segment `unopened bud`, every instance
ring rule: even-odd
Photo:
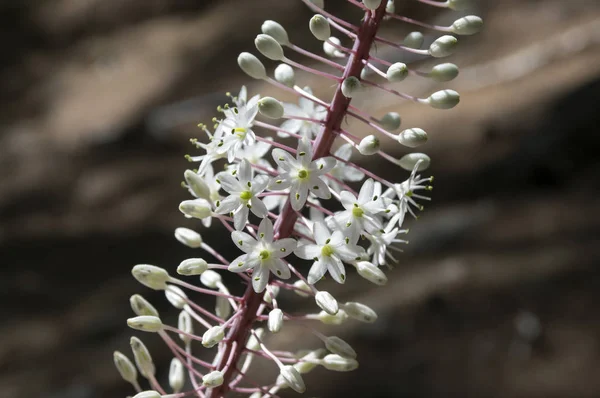
[[[395,13],[395,4],[394,0],[387,0],[386,9],[386,13],[391,13],[389,14]]]
[[[257,57],[250,53],[246,52],[242,52],[238,57],[238,64],[240,67],[246,74],[255,79],[264,79],[267,77],[265,68],[261,61]]]
[[[295,391],[302,394],[306,390],[304,382],[299,372],[292,366],[284,366],[280,368],[280,373],[281,377],[285,380],[286,384]]]
[[[126,381],[130,383],[135,384],[137,380],[137,371],[135,367],[129,358],[123,354],[118,351],[114,351],[113,356],[114,364],[122,378]]]
[[[370,135],[363,138],[359,144],[358,147],[359,152],[363,155],[372,155],[378,152],[380,148],[380,140],[374,135]]]
[[[167,287],[166,283],[170,278],[169,274],[162,268],[151,265],[145,264],[140,264],[133,267],[132,274],[137,281],[150,288],[156,290],[163,290]]]
[[[438,82],[445,82],[450,81],[457,77],[459,73],[459,69],[455,64],[449,63],[443,63],[433,67],[429,75],[432,79]]]
[[[270,312],[268,318],[268,328],[270,332],[275,333],[279,332],[281,330],[283,323],[283,312],[278,308],[276,308],[271,311]]]
[[[179,309],[183,309],[186,304],[187,304],[185,300],[187,297],[183,290],[176,286],[169,285],[165,291],[165,295],[167,299],[175,308]]]
[[[258,328],[254,330],[254,333],[251,333],[248,339],[246,346],[249,350],[253,350],[255,351],[259,349],[260,349],[260,341],[264,337],[265,331],[263,328]]]
[[[178,329],[185,333],[179,333],[179,336],[182,341],[187,344],[191,341],[190,335],[194,334],[193,323],[191,316],[188,312],[184,311],[179,313],[178,322]]]
[[[159,317],[153,316],[136,316],[138,317],[129,318],[127,321],[128,326],[133,329],[142,331],[147,332],[158,332],[163,329],[163,325]]]
[[[426,143],[428,139],[427,134],[425,131],[419,128],[413,128],[407,129],[402,131],[397,137],[398,142],[408,147],[413,148],[417,147]]]
[[[356,268],[359,275],[371,282],[378,285],[382,286],[386,284],[388,279],[381,269],[373,264],[367,261],[360,261],[356,264]]]
[[[350,371],[354,370],[358,368],[358,363],[355,359],[349,358],[345,358],[339,355],[335,354],[330,354],[325,356],[322,360],[322,364],[325,368],[329,370],[343,372]]]
[[[200,258],[191,258],[185,260],[181,262],[177,269],[177,273],[181,275],[189,276],[196,275],[200,275],[208,269],[208,264],[204,259]]]
[[[215,313],[218,317],[222,319],[226,319],[230,316],[231,312],[231,306],[227,298],[223,296],[217,296],[216,298],[215,309]]]
[[[222,278],[220,274],[216,272],[211,270],[207,270],[201,274],[200,280],[202,284],[209,288],[214,289],[218,288],[218,285],[222,282]]]
[[[341,86],[341,90],[344,96],[348,98],[351,98],[362,90],[362,86],[358,78],[354,77],[355,76],[350,76],[343,81]]]
[[[202,337],[202,345],[207,348],[211,348],[223,340],[224,336],[224,329],[220,326],[213,326],[204,333]]]
[[[223,374],[221,371],[216,371],[216,370],[209,373],[202,377],[202,383],[205,387],[210,388],[218,387],[218,386],[222,385],[224,381]]]
[[[337,48],[336,47],[335,45],[340,46],[341,46],[341,41],[337,37],[331,36],[328,41],[324,41],[323,44],[323,50],[327,56],[334,58],[345,58],[345,54]]]
[[[342,324],[346,319],[347,321],[348,315],[343,310],[339,309],[337,313],[334,315],[329,314],[325,311],[321,311],[317,316],[318,320],[322,322],[323,324],[334,325],[338,325]]]
[[[377,9],[381,4],[382,0],[363,0],[363,4],[369,9],[372,10],[372,11]]]
[[[130,304],[133,311],[136,315],[141,316],[145,315],[158,317],[159,315],[158,311],[145,299],[139,294],[135,294],[130,297]]]
[[[202,238],[200,234],[190,229],[181,227],[175,229],[175,237],[178,241],[187,246],[191,248],[199,248],[202,244]]]
[[[369,307],[363,304],[356,302],[348,302],[341,306],[347,314],[352,318],[366,323],[374,323],[377,319],[377,314]]]
[[[399,114],[395,112],[390,112],[386,114],[379,120],[379,124],[385,129],[389,131],[393,131],[399,128],[401,124],[401,118]]]
[[[321,358],[326,351],[323,349],[319,349],[310,352],[300,358],[299,357],[299,362],[293,365],[296,370],[301,374],[305,374],[313,370],[319,364],[315,362]]]
[[[397,163],[399,166],[408,171],[412,171],[416,164],[419,162],[418,171],[426,170],[429,166],[431,161],[429,156],[425,154],[421,153],[411,153],[402,157]]]
[[[180,360],[176,358],[173,358],[170,365],[169,378],[169,384],[172,389],[174,393],[179,393],[184,386],[185,382],[185,374],[184,367]]]
[[[325,291],[319,291],[315,296],[315,300],[318,306],[323,310],[329,314],[334,316],[338,312],[339,308],[338,303],[334,297],[329,293]]]
[[[160,398],[163,396],[157,392],[153,390],[148,390],[139,393],[132,397],[135,398]]]
[[[211,205],[207,200],[199,198],[199,199],[190,200],[186,200],[180,203],[179,208],[180,211],[187,216],[200,219],[211,217],[212,213]]]
[[[274,75],[275,79],[279,82],[289,87],[293,87],[295,84],[295,73],[292,67],[286,64],[282,63],[275,68]]]
[[[334,354],[336,354],[345,358],[350,358],[354,359],[357,355],[353,348],[344,340],[336,336],[331,336],[323,340],[327,349]]]
[[[448,8],[459,11],[468,8],[471,4],[472,0],[447,0]]]
[[[267,20],[262,23],[261,29],[262,33],[270,36],[274,38],[280,45],[284,46],[289,44],[289,38],[287,32],[283,26],[275,21]]]
[[[451,26],[452,32],[459,35],[472,35],[478,33],[481,29],[483,25],[483,21],[479,16],[470,15],[461,18],[455,21]]]
[[[326,18],[319,14],[315,14],[310,20],[309,24],[309,28],[312,33],[318,40],[325,41],[331,36],[331,32],[330,25]]]
[[[284,58],[284,54],[283,49],[279,43],[272,37],[268,35],[264,34],[259,34],[255,39],[255,45],[259,52],[271,60],[280,61]]]
[[[155,374],[155,367],[151,356],[146,346],[142,343],[140,339],[136,337],[131,337],[130,343],[136,364],[141,375],[147,379],[151,377]]]
[[[191,193],[196,197],[206,199],[210,199],[211,192],[209,187],[206,183],[202,177],[195,172],[191,170],[186,170],[184,173],[184,177]]]
[[[439,58],[448,56],[452,54],[455,50],[458,43],[458,40],[454,37],[450,35],[444,35],[436,40],[430,45],[429,50],[429,54],[434,57]]]
[[[429,96],[427,100],[430,106],[436,109],[450,109],[455,107],[460,101],[460,97],[459,93],[453,90],[446,89],[446,90],[437,91]]]
[[[281,102],[274,98],[270,97],[262,97],[258,102],[258,110],[262,115],[272,119],[278,119],[282,117],[284,113],[284,108]]]
[[[424,36],[421,32],[416,31],[409,33],[404,39],[402,44],[406,47],[416,49],[420,49],[422,46],[424,42]]]
[[[398,82],[404,80],[408,75],[408,69],[405,63],[398,62],[391,65],[386,72],[386,76],[389,82]]]
[[[276,285],[269,285],[268,289],[264,292],[263,299],[266,303],[271,304],[274,298],[276,298],[280,291],[280,287]]]

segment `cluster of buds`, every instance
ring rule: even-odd
[[[190,284],[162,268],[144,264],[133,267],[132,275],[149,289],[164,291],[167,299],[180,313],[177,328],[163,323],[157,310],[140,295],[131,296],[131,306],[136,316],[126,322],[133,329],[157,334],[173,353],[167,390],[158,382],[150,353],[138,337],[130,339],[136,365],[118,351],[113,358],[120,373],[137,391],[135,398],[223,397],[231,392],[257,397],[274,397],[286,387],[301,393],[306,390],[302,375],[319,366],[335,371],[350,371],[358,368],[357,353],[341,337],[324,335],[314,328],[315,323],[338,325],[348,321],[375,322],[378,316],[373,309],[359,302],[338,302],[332,294],[320,288],[320,282],[326,275],[341,285],[347,281],[347,268],[355,268],[358,275],[377,285],[385,285],[388,279],[381,268],[397,260],[393,257],[408,230],[403,228],[406,213],[416,217],[431,188],[432,178],[418,175],[429,166],[430,158],[422,153],[410,153],[398,159],[382,150],[380,140],[386,136],[411,149],[428,141],[426,132],[416,127],[400,130],[401,116],[393,112],[375,118],[351,104],[367,87],[440,109],[454,108],[460,97],[454,90],[441,90],[421,99],[391,88],[406,78],[429,79],[440,82],[452,80],[459,72],[455,65],[442,62],[429,71],[413,70],[403,63],[391,63],[370,53],[374,44],[388,45],[401,51],[441,58],[450,55],[457,45],[456,37],[444,34],[423,50],[424,34],[413,31],[399,44],[377,35],[384,20],[398,20],[431,30],[460,35],[475,33],[482,25],[480,17],[463,16],[448,27],[431,25],[395,14],[394,0],[346,0],[365,13],[360,25],[354,25],[325,11],[323,0],[302,0],[315,14],[307,26],[314,37],[323,43],[324,57],[293,44],[283,26],[272,20],[265,21],[255,43],[258,53],[279,63],[271,78],[259,57],[247,52],[239,54],[238,64],[249,77],[260,79],[298,97],[298,104],[284,103],[272,97],[249,96],[244,86],[236,97],[229,94],[231,103],[218,108],[223,117],[214,119],[214,129],[199,125],[209,140],[191,140],[203,153],[187,158],[199,166],[184,173],[184,184],[193,198],[182,202],[178,208],[188,218],[199,219],[205,228],[216,222],[228,230],[231,242],[240,252],[219,253],[195,231],[178,227],[174,236],[183,244],[206,253],[206,257],[185,259],[176,269],[178,276],[199,276],[201,285]],[[294,352],[269,349],[266,344],[267,333],[278,333],[290,322],[299,325],[323,343],[311,350]],[[407,171],[407,179],[401,182],[388,181],[350,160],[354,150],[364,156],[377,156]],[[310,88],[296,85],[296,69],[334,83],[336,90],[329,102],[316,96]],[[294,314],[281,308],[279,296],[286,292],[315,300],[315,313]],[[249,370],[252,362],[267,360],[280,371],[266,384],[253,380]],[[367,125],[375,134],[360,138],[341,128],[343,119],[352,118]],[[431,6],[458,9],[464,8],[464,0],[414,0]],[[244,294],[232,294],[238,287],[226,286],[222,275],[233,272],[246,287]],[[214,296],[214,310],[199,305],[183,291]],[[299,53],[328,71],[297,63],[286,57],[285,51]],[[138,382],[138,373],[148,381],[151,390],[143,390]]]

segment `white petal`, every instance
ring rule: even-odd
[[[223,172],[216,175],[219,180],[222,188],[227,192],[231,194],[235,194],[240,192],[245,189],[235,177],[225,172]]]
[[[291,119],[289,119],[282,123],[280,127],[281,127],[281,129],[291,133],[297,134],[300,130],[303,124],[301,120]],[[283,132],[278,132],[278,135],[280,135],[283,137],[289,137],[289,134],[287,134]]]
[[[354,208],[354,204],[356,203],[356,198],[353,194],[348,191],[342,191],[340,194],[340,200],[344,208],[350,211]]]
[[[290,171],[293,166],[297,164],[296,160],[291,156],[291,154],[279,148],[272,149],[272,157],[279,167],[285,171]]]
[[[358,202],[361,204],[371,201],[372,201],[373,195],[374,186],[374,182],[373,180],[369,178],[363,184],[360,190],[358,198]]]
[[[292,208],[297,211],[301,210],[305,203],[308,195],[308,183],[294,183],[290,189],[290,199]]]
[[[268,186],[269,190],[279,191],[287,188],[290,187],[291,183],[291,179],[287,173],[282,175],[275,177],[271,179]]]
[[[363,179],[365,174],[361,171],[353,167],[344,167],[342,170],[342,179],[346,180],[347,181],[359,181]]]
[[[258,264],[258,260],[259,259],[255,258],[251,260],[249,256],[245,254],[240,256],[231,262],[229,266],[228,265],[228,270],[232,272],[244,272],[254,267]]]
[[[312,150],[312,146],[310,142],[307,138],[304,138],[300,140],[299,139],[298,143],[296,159],[301,163],[303,167],[308,168],[312,160],[313,153]],[[300,154],[304,153],[304,155]]]
[[[248,220],[248,216],[249,210],[247,206],[242,206],[234,215],[234,226],[237,231],[241,231],[244,227]]]
[[[219,206],[215,210],[216,213],[223,214],[228,214],[238,209],[242,203],[240,198],[236,196],[229,196],[219,202]]]
[[[239,166],[238,171],[238,179],[241,185],[243,186],[247,186],[247,183],[251,181],[252,179],[252,169],[250,164],[247,159],[242,159]]]
[[[253,288],[255,292],[260,293],[265,290],[267,284],[269,280],[269,269],[265,267],[259,266],[254,269],[252,276],[252,282]]]
[[[266,217],[268,213],[268,211],[264,203],[259,199],[255,197],[252,197],[251,200],[251,209],[250,209],[257,217],[262,218]]]
[[[272,273],[282,279],[289,279],[291,275],[291,271],[285,262],[277,258],[273,258],[266,262],[268,266]]]
[[[336,150],[334,154],[338,157],[344,160],[349,160],[351,156],[352,152],[352,146],[347,143],[342,145]]]
[[[334,256],[331,256],[327,262],[327,268],[330,274],[335,281],[341,284],[345,283],[346,276],[345,275],[345,270],[344,266],[341,261],[341,260]]]
[[[297,257],[308,260],[311,260],[318,257],[321,253],[321,246],[312,244],[307,244],[302,246],[297,247],[294,251],[294,253]]]
[[[277,258],[282,258],[288,255],[293,252],[296,248],[297,244],[296,240],[292,238],[287,238],[283,239],[276,240],[272,245],[274,251],[272,255]]]
[[[316,223],[315,223],[313,228],[314,230],[314,234],[315,240],[318,245],[325,245],[326,240],[330,238],[331,237],[331,233],[330,232],[324,223],[318,222]]]
[[[248,234],[244,232],[238,231],[234,231],[230,234],[233,241],[238,248],[246,253],[251,253],[258,244],[254,238]]]
[[[273,232],[273,225],[271,221],[267,218],[265,218],[260,222],[258,230],[258,238],[265,242],[272,242],[274,237]]]
[[[313,194],[322,199],[331,199],[331,192],[329,188],[325,182],[321,178],[316,177],[310,179],[310,190]]]
[[[348,244],[343,244],[335,248],[335,255],[339,257],[344,261],[353,261],[357,259],[355,258],[361,257],[365,255],[364,249],[361,247],[350,243]]]
[[[311,164],[311,170],[316,170],[320,176],[321,175],[327,173],[335,167],[337,163],[336,159],[332,157],[324,157],[316,160]]]
[[[263,192],[269,183],[269,178],[265,175],[257,175],[252,182],[251,191],[253,195],[257,195]]]
[[[314,284],[320,280],[325,274],[327,270],[327,264],[320,261],[316,261],[312,266],[309,272],[307,279],[309,284]]]

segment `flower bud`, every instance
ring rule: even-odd
[[[250,53],[246,52],[242,52],[238,57],[238,64],[240,67],[246,74],[255,79],[264,79],[267,77],[265,68],[261,61],[257,57]]]
[[[201,274],[200,280],[202,284],[209,288],[214,289],[218,288],[218,285],[222,282],[222,278],[220,274],[216,272],[211,270],[207,270]]]
[[[348,317],[344,310],[339,309],[337,313],[334,315],[329,314],[324,311],[322,311],[317,315],[317,319],[324,324],[331,325],[339,325],[346,321]]]
[[[127,321],[128,326],[133,329],[142,331],[147,332],[158,332],[163,329],[163,325],[159,317],[153,316],[136,316],[138,317],[129,318]]]
[[[158,317],[159,315],[158,311],[145,299],[139,294],[135,294],[130,297],[130,304],[133,311],[136,315],[141,316],[145,315],[150,316],[154,316]]]
[[[221,371],[216,371],[216,370],[209,373],[202,377],[202,383],[205,387],[210,388],[218,387],[218,386],[222,385],[224,381],[223,374]]]
[[[135,384],[137,380],[137,371],[135,367],[128,357],[116,350],[113,354],[113,358],[114,364],[122,378],[126,381],[130,383]]]
[[[427,134],[425,131],[419,128],[413,128],[407,129],[402,131],[397,137],[398,142],[410,148],[414,148],[426,143],[428,139]]]
[[[177,358],[173,358],[170,365],[169,378],[169,384],[172,389],[174,393],[179,393],[184,386],[185,382],[185,374],[184,367],[181,361]]]
[[[280,374],[290,388],[299,393],[303,393],[306,390],[304,382],[299,372],[293,366],[284,366],[280,368]]]
[[[281,330],[283,323],[283,312],[278,308],[276,308],[271,311],[270,312],[268,318],[268,328],[270,332],[275,333],[279,332]]]
[[[406,47],[416,49],[420,49],[422,46],[424,42],[424,36],[421,32],[416,31],[409,33],[404,39],[402,44]]]
[[[147,379],[155,374],[155,367],[151,356],[146,346],[136,337],[131,337],[130,344],[138,370],[139,370],[141,375]]]
[[[478,33],[481,29],[483,25],[483,21],[479,16],[470,15],[458,19],[451,25],[451,29],[453,33],[460,35],[472,35]]]
[[[151,265],[144,264],[140,264],[133,267],[132,274],[137,281],[150,288],[156,290],[162,290],[166,289],[166,282],[171,278],[165,269]]]
[[[398,62],[391,65],[386,72],[386,76],[389,82],[398,82],[404,80],[408,75],[408,69],[405,63]]]
[[[251,394],[248,398],[261,398],[263,397],[262,393],[258,392],[255,392]]]
[[[210,199],[211,192],[209,187],[206,183],[202,177],[195,172],[191,170],[186,170],[184,173],[184,177],[188,186],[190,192],[196,197],[206,199]]]
[[[272,37],[268,35],[264,34],[259,34],[255,39],[255,45],[259,52],[266,57],[272,60],[280,61],[284,58],[284,54],[283,49],[279,43]]]
[[[179,309],[183,309],[186,304],[187,304],[185,300],[187,297],[183,290],[176,286],[169,285],[165,291],[165,295],[167,299],[175,308]]]
[[[295,289],[294,290],[295,293],[301,297],[309,297],[312,292],[310,286],[306,284],[303,280],[297,280],[293,285]]]
[[[463,10],[467,8],[471,5],[472,0],[447,0],[448,8],[458,11]]]
[[[293,365],[296,370],[301,374],[305,374],[313,370],[319,363],[312,362],[320,359],[326,351],[322,349],[311,351],[305,355],[299,358],[299,362]]]
[[[438,91],[430,95],[427,100],[430,106],[436,109],[450,109],[456,106],[460,101],[460,97],[459,93],[453,90],[446,89]]]
[[[326,312],[331,315],[335,315],[339,310],[338,303],[334,297],[329,293],[325,291],[319,291],[315,296],[315,300],[317,304],[320,308]]]
[[[370,135],[363,138],[359,144],[358,147],[359,152],[363,155],[372,155],[378,152],[380,148],[380,142],[378,138],[374,135]]]
[[[379,124],[385,129],[389,131],[393,131],[399,128],[401,124],[401,118],[399,114],[395,112],[390,112],[386,114],[379,120]]]
[[[432,79],[438,82],[445,82],[450,81],[457,77],[459,73],[459,69],[455,64],[449,63],[443,63],[433,67],[429,75]]]
[[[326,18],[319,14],[315,14],[310,20],[309,24],[309,28],[312,33],[318,40],[325,41],[331,36],[331,32],[330,25]]]
[[[175,229],[175,237],[178,241],[187,246],[191,248],[199,248],[202,244],[202,238],[200,234],[190,229],[181,227]]]
[[[246,346],[248,349],[256,351],[256,350],[260,349],[260,343],[259,338],[261,341],[264,336],[265,332],[266,331],[262,328],[258,328],[254,330],[254,333],[251,333],[248,339]]]
[[[361,276],[374,284],[382,286],[386,284],[388,279],[381,269],[373,264],[367,261],[359,261],[356,265],[357,272]]]
[[[323,50],[327,56],[334,58],[345,58],[345,54],[337,48],[332,44],[330,43],[333,43],[338,46],[341,46],[341,41],[337,37],[331,36],[328,41],[324,41],[323,44]]]
[[[351,98],[362,90],[362,86],[358,78],[352,76],[347,77],[342,83],[341,90],[344,96],[348,98]]]
[[[180,211],[187,216],[200,219],[211,217],[212,213],[211,205],[207,200],[203,199],[196,199],[192,200],[186,200],[180,203],[179,208]]]
[[[148,390],[139,393],[132,397],[135,398],[160,398],[163,396],[157,392],[153,390]]]
[[[356,302],[346,302],[342,307],[345,312],[352,318],[366,323],[374,323],[377,319],[377,314],[369,307],[363,304]]]
[[[204,259],[200,258],[191,258],[185,260],[181,262],[177,269],[177,273],[181,275],[187,276],[200,275],[208,269],[208,264]]]
[[[371,75],[372,74],[370,69],[367,67],[363,67],[360,74],[360,79],[363,80],[368,80]]]
[[[428,155],[421,153],[411,153],[402,157],[397,163],[401,167],[405,170],[412,171],[416,164],[419,162],[418,171],[422,171],[427,169],[430,164],[430,158]]]
[[[349,344],[342,339],[336,336],[330,336],[325,339],[324,342],[327,349],[331,352],[345,358],[349,358],[353,359],[356,358],[357,354]]]
[[[279,82],[289,87],[293,87],[295,84],[295,73],[292,67],[286,64],[282,63],[275,68],[274,75],[275,79]]]
[[[429,48],[429,54],[434,57],[438,58],[445,57],[451,55],[454,51],[457,45],[458,41],[455,37],[448,35],[444,35],[439,38],[432,43]]]
[[[224,337],[224,329],[220,326],[213,326],[204,333],[202,337],[202,345],[207,348],[211,348],[220,342]]]
[[[178,318],[178,329],[188,334],[194,334],[193,324],[192,319],[189,313],[185,311],[181,311]],[[182,341],[187,344],[191,342],[191,337],[183,333],[179,333],[179,336]]]
[[[284,108],[281,102],[274,98],[270,97],[262,97],[258,102],[258,110],[262,115],[272,119],[278,119],[282,117],[284,113]]]
[[[381,4],[382,0],[363,0],[363,4],[369,9],[372,10],[372,11],[377,9]]]
[[[266,303],[271,304],[273,300],[273,298],[276,298],[280,291],[280,287],[276,285],[270,285],[268,289],[264,292],[263,299]]]
[[[275,21],[267,20],[262,23],[261,29],[262,33],[270,36],[274,38],[280,45],[284,46],[289,44],[289,38],[287,32],[283,26]]]
[[[223,319],[227,319],[231,314],[231,306],[227,298],[222,296],[218,296],[216,297],[215,308],[215,313],[219,318]]]
[[[336,354],[329,354],[322,359],[322,365],[328,370],[344,372],[354,370],[358,368],[358,363],[355,359],[349,358],[345,358]]]

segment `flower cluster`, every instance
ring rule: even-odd
[[[348,343],[336,336],[325,336],[313,327],[314,321],[339,325],[351,319],[371,323],[378,318],[374,310],[359,302],[339,302],[322,287],[321,279],[328,277],[343,285],[351,268],[368,281],[383,286],[388,280],[381,267],[397,261],[391,253],[401,251],[396,245],[405,243],[403,226],[407,212],[416,218],[431,188],[432,178],[418,175],[431,163],[427,154],[410,153],[398,159],[382,150],[380,140],[390,138],[410,149],[426,143],[428,135],[420,128],[408,128],[396,133],[402,123],[399,115],[393,112],[377,117],[366,114],[349,103],[368,88],[441,109],[453,108],[460,98],[453,90],[440,90],[423,99],[396,91],[395,84],[409,77],[443,82],[457,77],[457,66],[442,62],[430,71],[414,70],[401,62],[392,63],[369,53],[374,44],[389,45],[401,51],[441,58],[451,54],[458,39],[445,34],[423,50],[423,34],[414,31],[399,44],[377,35],[384,20],[399,20],[444,33],[473,34],[481,27],[481,19],[474,16],[461,17],[449,27],[426,24],[395,14],[394,0],[347,0],[365,13],[360,25],[354,25],[325,11],[323,0],[301,0],[316,13],[309,21],[309,31],[322,43],[326,58],[308,51],[292,43],[285,28],[275,21],[265,21],[255,43],[257,50],[268,59],[280,62],[271,78],[262,62],[252,53],[239,54],[238,64],[249,77],[260,79],[298,97],[298,104],[283,103],[273,97],[249,96],[245,87],[226,105],[218,108],[223,116],[214,119],[214,129],[199,125],[209,140],[192,140],[201,155],[187,157],[199,167],[184,173],[186,187],[193,198],[183,201],[178,208],[186,217],[201,220],[205,228],[217,223],[226,228],[238,253],[219,253],[195,231],[179,227],[174,234],[181,243],[204,252],[208,256],[186,259],[175,270],[181,276],[200,276],[201,286],[191,284],[158,267],[141,263],[133,268],[132,275],[149,289],[164,291],[168,301],[180,311],[177,328],[163,323],[156,309],[140,295],[131,296],[131,306],[136,316],[127,320],[130,328],[157,334],[174,354],[168,378],[170,393],[158,381],[151,355],[138,337],[130,339],[136,365],[119,351],[113,357],[118,371],[137,391],[135,398],[223,397],[229,393],[244,393],[254,398],[277,396],[277,392],[288,387],[300,393],[306,391],[302,375],[319,366],[336,371],[348,371],[358,368],[357,354]],[[302,326],[324,343],[324,348],[298,352],[276,351],[266,347],[266,331],[277,333],[291,321]],[[364,156],[376,156],[411,173],[405,181],[392,183],[350,160],[354,151]],[[331,101],[322,100],[309,87],[296,85],[296,69],[335,83],[336,91]],[[315,313],[294,314],[280,307],[278,296],[285,291],[315,300]],[[280,375],[265,385],[251,379],[247,371],[255,360],[268,360],[277,366]],[[344,118],[352,118],[367,125],[375,134],[360,138],[341,128]],[[242,295],[232,294],[221,275],[234,272],[247,287]],[[214,296],[215,310],[204,308],[188,297],[184,290]],[[465,0],[415,0],[425,4],[452,9],[463,8]],[[325,71],[287,59],[285,51],[296,52],[329,70]],[[196,356],[197,344],[212,350],[213,359],[209,361]],[[143,391],[138,382],[138,371],[152,389]]]

